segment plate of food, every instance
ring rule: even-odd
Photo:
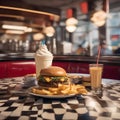
[[[69,77],[68,77],[66,72],[63,68],[55,66],[53,66],[43,69],[40,71],[40,75],[37,80],[38,80],[38,85],[30,88],[29,91],[30,94],[36,96],[47,98],[65,98],[72,97],[78,94],[86,94],[87,92],[86,88],[82,85],[78,84],[77,85],[70,82]]]
[[[39,97],[48,98],[56,98],[54,99],[59,98],[66,98],[75,96],[77,94],[64,94],[56,93],[59,91],[55,88],[51,88],[47,89],[45,88],[41,88],[38,86],[34,87],[31,87],[29,90],[29,94]]]
[[[54,88],[56,87],[49,87],[35,86],[30,88],[29,90],[29,94],[40,97],[49,98],[65,98],[72,97],[78,94],[87,94],[87,91],[84,86],[80,85],[71,84],[69,85],[70,84],[67,85],[59,84],[58,87]]]

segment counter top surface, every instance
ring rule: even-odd
[[[87,56],[71,55],[54,55],[54,61],[67,61],[82,62],[87,62],[91,63],[96,62],[97,58],[97,56]],[[25,60],[34,60],[34,53],[22,53],[20,54],[12,53],[10,54],[0,54],[0,61],[2,62],[6,61],[10,61]],[[101,55],[100,60],[99,62],[103,63],[120,65],[120,56],[102,56]]]
[[[103,79],[103,93],[101,97],[90,95],[80,96],[82,95],[77,95],[73,97],[62,99],[49,99],[40,97],[36,97],[28,94],[27,89],[28,91],[28,87],[25,87],[24,77],[18,77],[14,78],[9,78],[1,79],[0,82],[0,120],[39,120],[48,119],[48,118],[52,120],[120,120],[120,81],[107,79]]]

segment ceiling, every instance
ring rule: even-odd
[[[68,6],[68,7],[73,5],[76,2],[81,2],[85,0],[11,0],[11,3],[10,0],[0,0],[0,6],[9,6],[22,8],[31,9],[39,11],[43,11],[49,13],[55,14],[56,15],[60,15],[61,9],[64,7]],[[107,0],[110,4],[110,11],[111,11],[115,12],[120,11],[120,0]],[[34,19],[36,19],[35,13],[34,15],[32,14],[25,13],[19,12],[17,10],[17,14],[16,11],[12,10],[14,11],[10,10],[0,9],[0,14],[2,13],[6,13],[10,14],[10,12],[13,14],[15,14],[27,17],[31,17],[33,15]],[[90,1],[89,3],[93,2],[93,0],[87,0],[85,1]],[[100,0],[99,0],[97,1],[102,1]]]
[[[73,0],[18,0],[12,0],[10,3],[10,0],[0,0],[0,25],[5,24],[18,24],[25,25],[36,28],[39,30],[45,25],[47,25],[52,24],[53,20],[53,19],[57,21],[58,21],[61,13],[61,8],[68,5],[72,4],[75,1]],[[15,7],[19,8],[32,10],[32,12],[18,10],[13,9],[13,8],[17,8]],[[3,28],[1,32],[4,32]],[[11,8],[7,9],[9,8],[7,7],[12,7],[12,9]],[[75,0],[78,1],[82,1],[80,0]],[[6,7],[1,7],[4,6]]]
[[[61,14],[61,9],[62,9],[67,6],[72,6],[72,4],[76,2],[80,2],[84,0],[11,0],[11,3],[10,0],[0,0],[0,25],[7,22],[7,23],[11,22],[11,24],[25,24],[34,27],[38,29],[41,29],[41,26],[44,24],[51,24],[53,19],[53,18],[49,16],[53,16],[58,18],[57,20],[59,20],[59,17]],[[109,5],[110,11],[111,12],[116,12],[120,11],[120,0],[109,0],[110,6]],[[49,14],[34,13],[25,11],[23,11],[25,12],[11,9],[1,8],[1,6],[9,6],[21,8],[26,9],[31,9],[37,11],[41,11]],[[93,2],[93,0],[88,0],[89,2]]]
[[[72,3],[78,1],[83,1],[81,0],[35,0],[37,1],[33,0],[22,0],[25,2],[29,4],[34,5],[39,7],[40,6],[44,6],[54,8],[62,8],[62,7],[71,5]]]
[[[29,4],[34,5],[39,7],[40,6],[45,6],[55,8],[62,8],[66,6],[71,6],[72,3],[79,1],[84,1],[82,0],[36,0],[36,3],[35,0],[22,0],[25,2]],[[110,10],[112,11],[116,11],[117,13],[118,9],[120,12],[120,6],[119,8],[120,4],[120,0],[107,0],[110,4]],[[90,1],[94,1],[92,0],[87,0]],[[51,3],[53,4],[50,4]]]
[[[25,2],[29,4],[34,5],[40,7],[38,6],[42,6],[46,7],[44,6],[58,9],[61,9],[66,6],[71,6],[71,4],[75,3],[73,2],[81,1],[79,2],[84,1],[84,0],[36,0],[36,3],[35,0],[23,0]],[[112,12],[116,12],[120,11],[120,0],[105,0],[110,3],[110,11]],[[86,0],[87,1],[93,2],[92,1],[94,0]],[[100,1],[102,0],[97,0]],[[51,3],[53,4],[50,4]]]

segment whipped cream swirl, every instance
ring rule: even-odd
[[[38,51],[37,49],[36,55],[43,56],[53,56],[53,55],[48,49],[46,45],[40,45]]]

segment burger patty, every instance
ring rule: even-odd
[[[68,81],[68,77],[64,76],[66,77],[60,76],[39,76],[38,81],[44,82],[48,82],[48,83],[52,81],[53,82],[57,82],[55,83],[60,82],[67,82]]]
[[[39,76],[38,80],[38,84],[41,86],[48,87],[58,87],[58,85],[59,83],[64,84],[68,84],[68,77],[63,77],[59,76],[59,77],[54,76],[56,77],[50,76],[51,77],[45,76]]]

